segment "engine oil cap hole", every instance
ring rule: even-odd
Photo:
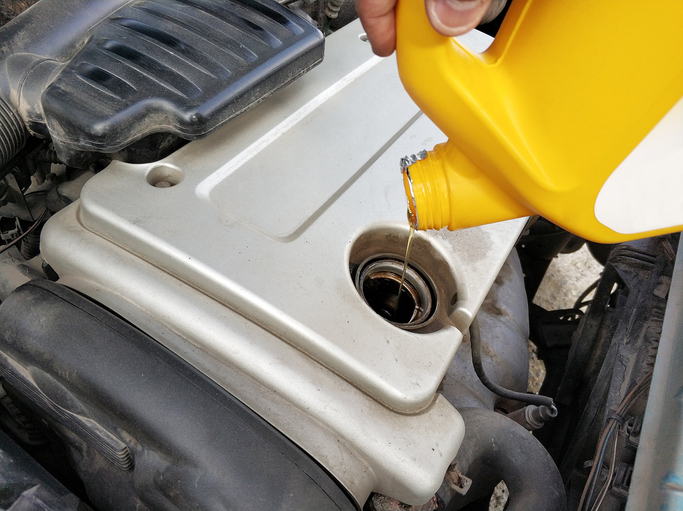
[[[431,318],[434,308],[435,301],[430,287],[420,273],[409,265],[406,271],[406,276],[399,299],[399,289],[403,267],[403,262],[394,259],[386,258],[363,263],[359,268],[356,275],[356,288],[370,308],[387,321],[401,328],[411,329],[423,326]]]

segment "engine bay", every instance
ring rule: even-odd
[[[546,311],[532,302],[552,258],[579,249],[585,242],[541,219],[524,218],[458,231],[416,232],[406,275],[411,314],[388,317],[385,309],[403,264],[409,231],[399,165],[401,158],[444,140],[444,136],[406,95],[392,58],[374,57],[350,1],[107,0],[99,3],[71,0],[71,11],[88,13],[74,21],[58,0],[43,0],[2,28],[4,72],[0,88],[2,127],[0,222],[0,453],[17,468],[0,472],[12,489],[1,508],[33,502],[34,509],[241,509],[488,510],[491,493],[502,480],[510,491],[506,509],[634,510],[629,494],[644,427],[649,428],[646,408],[665,319],[678,317],[667,309],[679,237],[671,235],[613,246],[589,246],[604,267],[600,280],[569,309]],[[539,407],[527,393],[530,338],[547,368]],[[474,30],[460,39],[475,51],[483,51],[493,38]]]

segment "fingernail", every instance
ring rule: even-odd
[[[487,3],[483,0],[427,0],[427,11],[431,22],[436,30],[444,35],[451,36],[459,35],[475,27],[479,22],[486,9]]]

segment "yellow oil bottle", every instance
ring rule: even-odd
[[[585,239],[609,243],[683,230],[683,0],[664,0],[648,3],[632,0],[515,0],[491,46],[483,53],[475,53],[455,39],[438,35],[427,21],[423,0],[399,0],[397,16],[397,52],[399,72],[405,88],[424,113],[447,135],[448,141],[428,152],[424,159],[404,164],[404,183],[414,226],[418,229],[459,229],[523,216],[538,214]]]

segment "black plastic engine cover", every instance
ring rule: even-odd
[[[41,100],[47,128],[61,159],[72,164],[84,159],[83,152],[113,153],[152,133],[170,133],[185,139],[197,139],[260,101],[323,60],[324,38],[316,28],[273,0],[134,0],[115,12],[92,29],[83,40],[83,45],[44,90]]]
[[[45,280],[20,286],[0,307],[0,378],[9,395],[37,413],[62,437],[70,451],[73,463],[85,483],[89,497],[99,511],[127,509],[152,510],[200,509],[205,510],[350,510],[357,509],[333,479],[294,444],[226,392],[168,350],[121,319],[67,288]]]

